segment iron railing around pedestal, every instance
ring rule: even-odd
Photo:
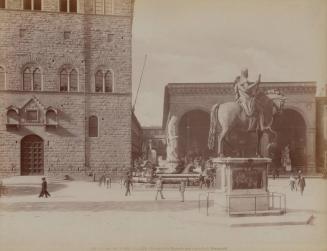
[[[286,195],[281,193],[274,192],[270,192],[267,194],[261,194],[255,195],[257,194],[245,195],[226,195],[227,208],[226,208],[229,215],[236,214],[253,214],[255,215],[264,213],[268,213],[268,214],[274,211],[278,210],[279,213],[284,214],[286,213]],[[231,200],[234,200],[240,200],[244,199],[253,200],[253,208],[248,210],[235,210],[237,209],[231,207]],[[261,201],[266,198],[268,201],[268,206],[267,210],[264,210],[260,208],[258,208],[258,202],[261,198]]]
[[[207,216],[209,215],[210,199],[210,194],[212,194],[216,192],[212,192],[208,191],[209,192],[203,192],[199,194],[198,199],[198,208],[199,212],[201,211],[201,207],[202,205],[201,200],[202,202],[201,198],[206,198],[202,201],[205,201],[206,214]]]

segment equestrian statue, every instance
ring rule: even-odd
[[[223,158],[223,142],[230,131],[234,128],[242,129],[251,132],[257,132],[257,137],[256,156],[260,157],[261,155],[260,148],[261,138],[264,132],[276,135],[276,134],[271,127],[273,122],[274,116],[282,111],[285,101],[285,96],[281,94],[279,90],[268,90],[267,92],[263,92],[259,87],[261,80],[261,74],[254,83],[248,81],[248,69],[243,69],[240,76],[236,78],[234,83],[235,101],[228,102],[214,105],[211,110],[210,129],[209,133],[208,144],[209,149],[213,150],[217,138],[218,144],[218,156]],[[218,134],[219,124],[221,129]]]

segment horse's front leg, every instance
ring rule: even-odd
[[[261,152],[261,140],[263,133],[261,130],[257,130],[257,142],[256,153],[256,157],[262,158],[260,157],[262,157]]]
[[[218,157],[224,157],[223,145],[223,141],[228,131],[228,129],[224,128],[222,128],[222,130],[219,135],[218,138]]]

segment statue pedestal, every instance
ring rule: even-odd
[[[269,209],[268,173],[268,165],[272,160],[268,158],[215,158],[211,160],[213,166],[216,170],[216,188],[226,194],[226,207],[229,214],[246,214],[247,212],[268,211]]]

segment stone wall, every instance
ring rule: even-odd
[[[131,16],[133,11],[133,1],[129,0],[77,0],[77,13],[88,14],[99,14],[112,15]],[[59,12],[59,0],[42,0],[42,11],[51,12]],[[6,0],[6,8],[16,10],[22,10],[23,8],[22,0]],[[102,7],[105,3],[106,6],[110,6],[110,12],[108,11],[104,13],[97,13],[95,6],[97,5]]]
[[[58,109],[58,122],[59,124],[57,128],[47,128],[44,124],[44,120],[39,123],[21,124],[20,128],[7,128],[6,124],[7,120],[6,109],[1,109],[0,120],[0,160],[0,175],[11,173],[16,175],[20,175],[20,162],[21,140],[28,135],[35,134],[41,137],[44,142],[44,166],[45,174],[55,174],[83,172],[100,172],[107,171],[120,174],[130,167],[131,142],[130,121],[130,96],[125,94],[118,95],[108,94],[88,94],[85,98],[83,94],[40,93],[16,93],[0,92],[0,107],[7,107],[13,104],[17,105],[23,113],[24,106],[35,96],[41,105],[38,108],[40,114],[44,116],[45,110],[42,108],[50,106]],[[99,136],[94,138],[88,137],[88,117],[95,114],[98,118]],[[86,104],[87,110],[84,109]]]
[[[28,63],[32,63],[41,69],[43,82],[43,91],[59,91],[59,71],[63,65],[70,65],[77,70],[79,79],[79,90],[83,92],[87,81],[86,90],[94,90],[94,75],[96,70],[102,66],[113,71],[114,79],[114,88],[115,92],[130,92],[131,74],[131,31],[130,18],[117,16],[82,15],[62,13],[53,13],[18,11],[12,11],[0,10],[0,35],[1,39],[0,54],[0,65],[4,66],[6,71],[6,86],[8,90],[22,90],[22,72],[24,68]],[[108,41],[109,34],[113,34],[113,41]],[[69,33],[69,39],[64,37],[65,32]]]
[[[78,13],[58,13],[59,2],[51,0],[42,0],[42,11],[28,11],[22,10],[22,0],[8,0],[6,9],[0,9],[0,65],[5,68],[6,81],[4,89],[0,90],[0,176],[15,175],[21,175],[21,141],[25,136],[35,134],[43,139],[44,147],[44,175],[102,173],[107,171],[121,176],[131,165],[131,58],[132,0],[115,0],[114,15],[94,15],[93,2],[80,0],[78,6]],[[42,91],[23,91],[23,70],[30,65],[41,69]],[[60,70],[66,66],[73,68],[78,72],[78,92],[60,92]],[[113,74],[113,93],[95,93],[95,72],[99,69],[110,70]],[[9,106],[17,107],[20,113],[21,122],[18,128],[7,125],[7,110]],[[52,107],[57,110],[58,126],[45,127],[45,115],[47,107]],[[88,137],[88,118],[93,115],[98,116],[99,137]],[[23,120],[24,114],[31,103],[38,111],[38,122],[28,123]]]

